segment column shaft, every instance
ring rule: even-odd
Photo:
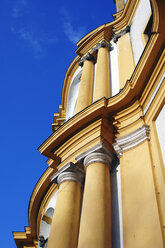
[[[49,239],[47,248],[77,248],[78,236],[79,224],[80,214],[81,192],[81,187],[80,183],[73,181],[65,181],[60,184],[59,189],[54,215],[52,221]]]
[[[84,193],[81,221],[80,224],[80,230],[79,237],[78,248],[88,248],[86,247],[95,248],[111,248],[111,215],[110,192],[110,177],[109,166],[100,162],[95,162],[87,166],[86,173],[86,177]]]
[[[130,41],[130,37],[129,33],[127,33],[120,37],[117,44],[118,44],[118,55],[119,73],[119,81],[120,89],[122,89],[125,85],[127,80],[130,79],[131,76],[135,67],[131,43]]]
[[[80,112],[80,111],[88,106],[92,103],[93,86],[94,74],[94,66],[93,61],[87,60],[84,61],[84,62],[81,79],[80,84],[78,97],[76,107],[76,113]]]
[[[109,98],[110,96],[110,75],[109,58],[109,52],[107,48],[105,47],[100,47],[98,50],[97,62],[96,69],[96,74],[94,90],[94,95],[93,99],[94,101],[98,100],[103,97]]]

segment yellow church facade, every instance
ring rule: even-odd
[[[165,248],[165,105],[165,53],[164,49],[165,25],[165,0],[116,0],[117,12],[114,16],[114,21],[97,28],[82,38],[77,44],[76,56],[70,65],[66,73],[63,86],[61,105],[59,107],[59,113],[54,114],[54,121],[52,125],[52,134],[39,148],[40,153],[48,158],[47,162],[48,167],[35,186],[30,200],[28,213],[29,225],[24,232],[13,232],[14,238],[18,248],[135,248]]]

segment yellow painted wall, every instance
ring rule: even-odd
[[[132,49],[130,38],[130,34],[128,33],[126,33],[126,34],[120,37],[117,44],[118,44],[118,55],[119,73],[119,81],[120,89],[122,89],[125,85],[127,80],[129,80],[132,74],[135,67],[134,62],[133,54]]]
[[[149,150],[149,145],[147,140],[140,145],[130,150],[124,152],[122,157],[120,161],[121,173],[122,204],[123,222],[123,232],[124,248],[131,248],[148,247],[152,248],[159,247],[159,248],[163,247],[162,234],[158,212],[158,209],[155,190],[152,170],[153,170],[152,163]]]

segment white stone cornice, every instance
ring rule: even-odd
[[[103,162],[103,156],[104,158],[104,162],[105,164],[105,160],[108,165],[110,165],[111,170],[112,170],[118,166],[118,159],[115,153],[111,150],[102,142],[89,149],[84,152],[77,157],[76,158],[77,161],[82,164],[87,163],[88,159],[86,159],[87,157],[88,157],[94,161],[97,162],[102,159]],[[97,154],[101,154],[99,159],[99,155]],[[93,157],[95,156],[96,154],[96,157]],[[91,154],[94,154],[94,156],[93,155]],[[85,158],[86,160],[85,162]]]
[[[105,153],[94,152],[89,154],[85,157],[84,162],[85,169],[89,164],[91,164],[97,162],[99,162],[107,165],[111,167],[112,161],[112,156],[109,156],[109,155]]]
[[[137,146],[138,145],[145,141],[145,140],[149,140],[150,138],[149,136],[150,130],[148,125],[143,125],[142,127],[134,131],[129,134],[122,137],[118,138],[115,139],[116,142],[113,145],[113,147],[116,152],[119,158],[120,157],[123,155],[123,151],[125,151]]]
[[[58,185],[64,181],[75,181],[81,184],[83,184],[84,176],[84,171],[80,168],[71,162],[68,163],[60,169],[51,177],[51,181],[54,183],[58,183]]]

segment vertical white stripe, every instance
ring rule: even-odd
[[[112,50],[111,52],[110,50],[110,73],[111,89],[111,96],[113,96],[119,93],[119,76],[118,59],[118,51],[117,44],[116,44],[112,41],[111,40]]]

